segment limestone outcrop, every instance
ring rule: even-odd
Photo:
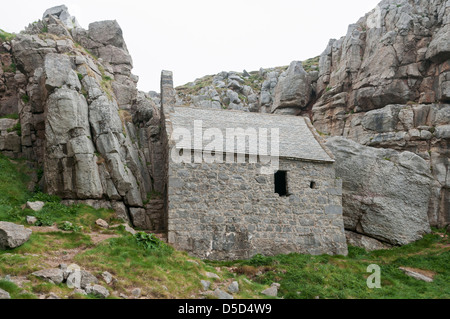
[[[328,140],[326,144],[336,157],[336,175],[342,177],[343,185],[343,193],[344,223],[346,229],[387,243],[391,245],[404,245],[418,240],[425,234],[430,232],[430,226],[428,218],[428,207],[431,194],[430,186],[433,180],[429,166],[425,160],[411,152],[399,152],[389,149],[379,149],[365,146],[342,137],[333,137]]]
[[[338,40],[332,40],[320,58],[317,88],[318,99],[312,108],[312,116],[315,128],[326,135],[344,136],[365,145],[381,148],[390,148],[400,151],[410,151],[422,157],[431,167],[434,179],[431,186],[431,199],[428,213],[431,226],[443,227],[450,222],[449,159],[448,125],[450,125],[448,89],[448,75],[450,71],[448,38],[450,9],[448,1],[441,0],[431,1],[402,1],[382,0],[378,6],[355,24],[349,26],[347,35]]]
[[[87,30],[80,27],[75,18],[71,16],[64,5],[46,10],[43,19],[32,24],[10,41],[2,43],[2,57],[14,63],[15,69],[3,74],[2,81],[9,81],[15,85],[10,95],[8,90],[0,92],[0,98],[9,102],[2,103],[1,116],[10,118],[0,120],[0,151],[27,158],[43,170],[43,177],[39,184],[43,191],[59,196],[67,202],[83,202],[116,209],[119,216],[127,221],[134,222],[129,210],[140,210],[140,226],[151,229],[156,227],[149,215],[155,216],[155,208],[151,205],[150,194],[155,198],[165,190],[158,184],[156,154],[161,152],[157,143],[150,144],[158,137],[159,132],[154,132],[159,110],[147,94],[137,91],[138,77],[132,74],[133,63],[122,35],[122,30],[116,21],[105,21],[92,23]],[[20,132],[13,128],[20,123]],[[155,220],[160,228],[163,224]]]
[[[282,73],[275,88],[274,97],[274,101],[272,107],[272,113],[290,114],[293,115],[299,114],[302,108],[306,108],[311,100],[312,90],[311,80],[307,72],[303,68],[302,62],[298,61],[293,61],[286,72]]]

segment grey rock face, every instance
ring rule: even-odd
[[[72,289],[78,288],[79,290],[81,287],[81,281],[82,275],[80,270],[75,270],[69,275],[66,282],[68,287]]]
[[[101,198],[103,191],[94,153],[95,149],[91,138],[88,115],[88,107],[86,101],[83,96],[75,91],[68,89],[56,89],[54,93],[50,95],[48,103],[48,114],[46,118],[46,131],[47,153],[52,155],[45,157],[45,179],[47,183],[47,190],[51,193],[66,196],[72,196],[84,199],[91,198]],[[66,168],[66,174],[61,174],[55,169],[58,165]]]
[[[399,269],[403,271],[406,275],[418,280],[424,281],[429,283],[434,281],[433,278],[430,277],[413,270],[405,267],[399,267]]]
[[[96,225],[97,225],[102,228],[108,229],[109,228],[109,224],[104,220],[103,219],[99,219],[96,221]]]
[[[310,101],[312,92],[311,81],[306,71],[303,69],[302,62],[294,61],[290,65],[287,71],[280,76],[275,91],[274,102],[272,108],[272,113],[280,109],[287,108],[300,109],[306,107]]]
[[[0,222],[0,249],[4,250],[7,249],[13,249],[18,247],[22,245],[29,240],[32,233],[31,229],[27,229],[23,226],[7,222]]]
[[[43,19],[47,18],[50,14],[60,19],[61,21],[66,27],[71,28],[80,27],[75,17],[73,17],[69,14],[68,9],[65,5],[61,5],[61,6],[52,7],[52,8],[46,10],[43,16]]]
[[[390,246],[377,240],[376,239],[353,232],[349,231],[346,231],[346,236],[348,244],[348,245],[363,248],[367,251],[370,251],[386,249],[390,248]]]
[[[118,48],[126,49],[125,40],[124,42],[123,33],[119,25],[116,20],[110,20],[106,21],[103,21],[91,23],[89,26],[89,38],[96,43],[97,47],[111,45]]]
[[[227,288],[228,292],[232,294],[238,293],[239,291],[239,285],[237,281],[235,281],[231,283]]]
[[[207,272],[206,275],[207,277],[212,279],[216,279],[220,280],[220,278],[217,274],[209,272]]]
[[[33,225],[37,222],[37,218],[33,216],[28,216],[27,215],[26,220],[29,225]]]
[[[141,295],[141,290],[140,288],[137,288],[133,289],[131,293],[135,298],[139,298]]]
[[[201,280],[201,284],[203,288],[204,291],[208,291],[211,285],[211,283],[209,281]]]
[[[355,142],[339,137],[332,137],[326,143],[336,157],[336,174],[343,179],[343,203],[345,228],[359,233],[395,245],[403,245],[417,240],[430,231],[427,211],[430,198],[431,173],[426,161],[414,154],[409,152],[400,153],[396,151],[387,149],[377,149],[363,146]]]
[[[448,165],[444,164],[448,157],[448,136],[440,128],[435,135],[434,130],[450,122],[435,123],[435,110],[448,105],[437,103],[448,103],[450,85],[447,65],[450,54],[448,37],[450,29],[449,18],[450,9],[447,1],[415,2],[384,0],[377,5],[375,9],[350,26],[346,35],[337,40],[331,40],[320,58],[319,67],[319,76],[315,90],[317,99],[312,109],[314,125],[317,129],[326,134],[347,137],[365,145],[411,151],[428,161],[433,168],[433,176],[437,171],[435,166],[440,166],[439,173],[440,177],[434,176],[435,181],[432,187],[432,197],[428,212],[431,224],[436,227],[443,227],[450,222],[448,188],[442,181],[443,170],[448,171]]]
[[[46,54],[44,62],[44,69],[47,77],[46,84],[49,90],[62,87],[63,85],[67,85],[70,88],[81,90],[81,84],[78,78],[77,74],[73,69],[72,62],[68,56],[54,53],[56,54]]]
[[[63,282],[64,278],[62,269],[46,269],[32,273],[32,275],[55,284],[59,284]]]
[[[41,211],[45,205],[45,203],[40,201],[36,201],[38,202],[27,202],[26,207],[36,212]]]
[[[106,271],[102,273],[102,277],[107,284],[108,284],[112,283],[114,279],[111,273],[110,273]]]
[[[268,288],[261,292],[264,295],[272,297],[277,297],[278,293],[278,287],[274,286],[270,286],[272,287]]]
[[[82,270],[80,271],[81,275],[80,287],[87,290],[87,287],[98,284],[98,279],[90,273],[88,271]]]
[[[11,59],[15,59],[18,68],[25,73],[17,72],[7,84],[16,96],[28,96],[29,102],[15,101],[21,103],[13,113],[20,113],[20,120],[0,120],[0,151],[11,157],[23,156],[44,167],[44,178],[39,182],[44,192],[57,195],[64,199],[89,202],[102,199],[113,201],[112,207],[124,221],[129,222],[129,207],[144,209],[143,199],[154,189],[154,184],[160,182],[158,165],[154,162],[160,152],[160,130],[156,133],[148,128],[160,127],[160,111],[154,102],[143,93],[138,94],[136,86],[139,78],[131,74],[132,60],[127,50],[120,27],[116,21],[104,21],[91,24],[88,31],[71,24],[66,18],[70,17],[64,5],[47,10],[42,21],[32,24],[11,43],[10,51]],[[8,133],[17,123],[21,123],[22,137],[15,132]],[[10,110],[4,106],[3,92],[0,87],[1,112]],[[3,57],[3,47],[1,47],[2,63],[7,61]],[[46,26],[48,30],[48,36],[42,32]]]
[[[235,298],[231,295],[225,292],[218,288],[213,292],[213,296],[214,296],[218,299],[225,300],[229,299],[233,299]]]
[[[87,289],[85,289],[88,294],[92,294],[99,297],[103,298],[107,298],[110,294],[108,290],[104,287],[96,284],[94,285],[90,285],[85,288]]]

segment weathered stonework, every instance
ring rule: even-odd
[[[310,254],[348,254],[342,216],[342,181],[335,178],[333,163],[318,163],[296,160],[280,159],[280,170],[287,171],[289,196],[281,197],[274,191],[274,175],[260,175],[260,164],[179,164],[171,163],[169,174],[169,242],[179,249],[185,250],[198,257],[217,260],[250,258],[256,254],[273,255],[295,252]],[[311,189],[311,182],[315,182],[315,188]]]

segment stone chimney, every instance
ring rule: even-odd
[[[173,74],[171,71],[167,71],[163,70],[161,74],[161,113],[166,116],[174,110],[174,106],[176,101],[175,97],[176,93],[173,84]]]

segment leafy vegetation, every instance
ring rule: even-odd
[[[303,68],[304,68],[306,72],[317,71],[319,71],[319,64],[320,56],[318,56],[304,61],[302,62]]]
[[[30,98],[27,94],[23,94],[21,97],[22,100],[24,104],[25,104],[29,103],[30,99]]]
[[[0,39],[2,42],[9,41],[13,40],[16,36],[16,35],[9,33],[1,29],[0,30]]]
[[[153,234],[149,234],[144,232],[139,232],[134,235],[134,236],[138,245],[146,250],[155,250],[166,249],[171,252],[169,246],[165,245],[162,241]]]
[[[8,73],[15,73],[17,71],[17,67],[15,63],[13,62],[9,65],[4,65],[2,62],[2,66],[3,72]]]
[[[18,123],[17,123],[11,128],[7,129],[8,134],[9,133],[14,132],[19,136],[21,136],[22,131],[21,129],[21,125],[19,121]]]
[[[0,116],[0,119],[12,119],[16,120],[19,119],[19,114],[15,113],[11,114],[9,114],[2,116]]]

